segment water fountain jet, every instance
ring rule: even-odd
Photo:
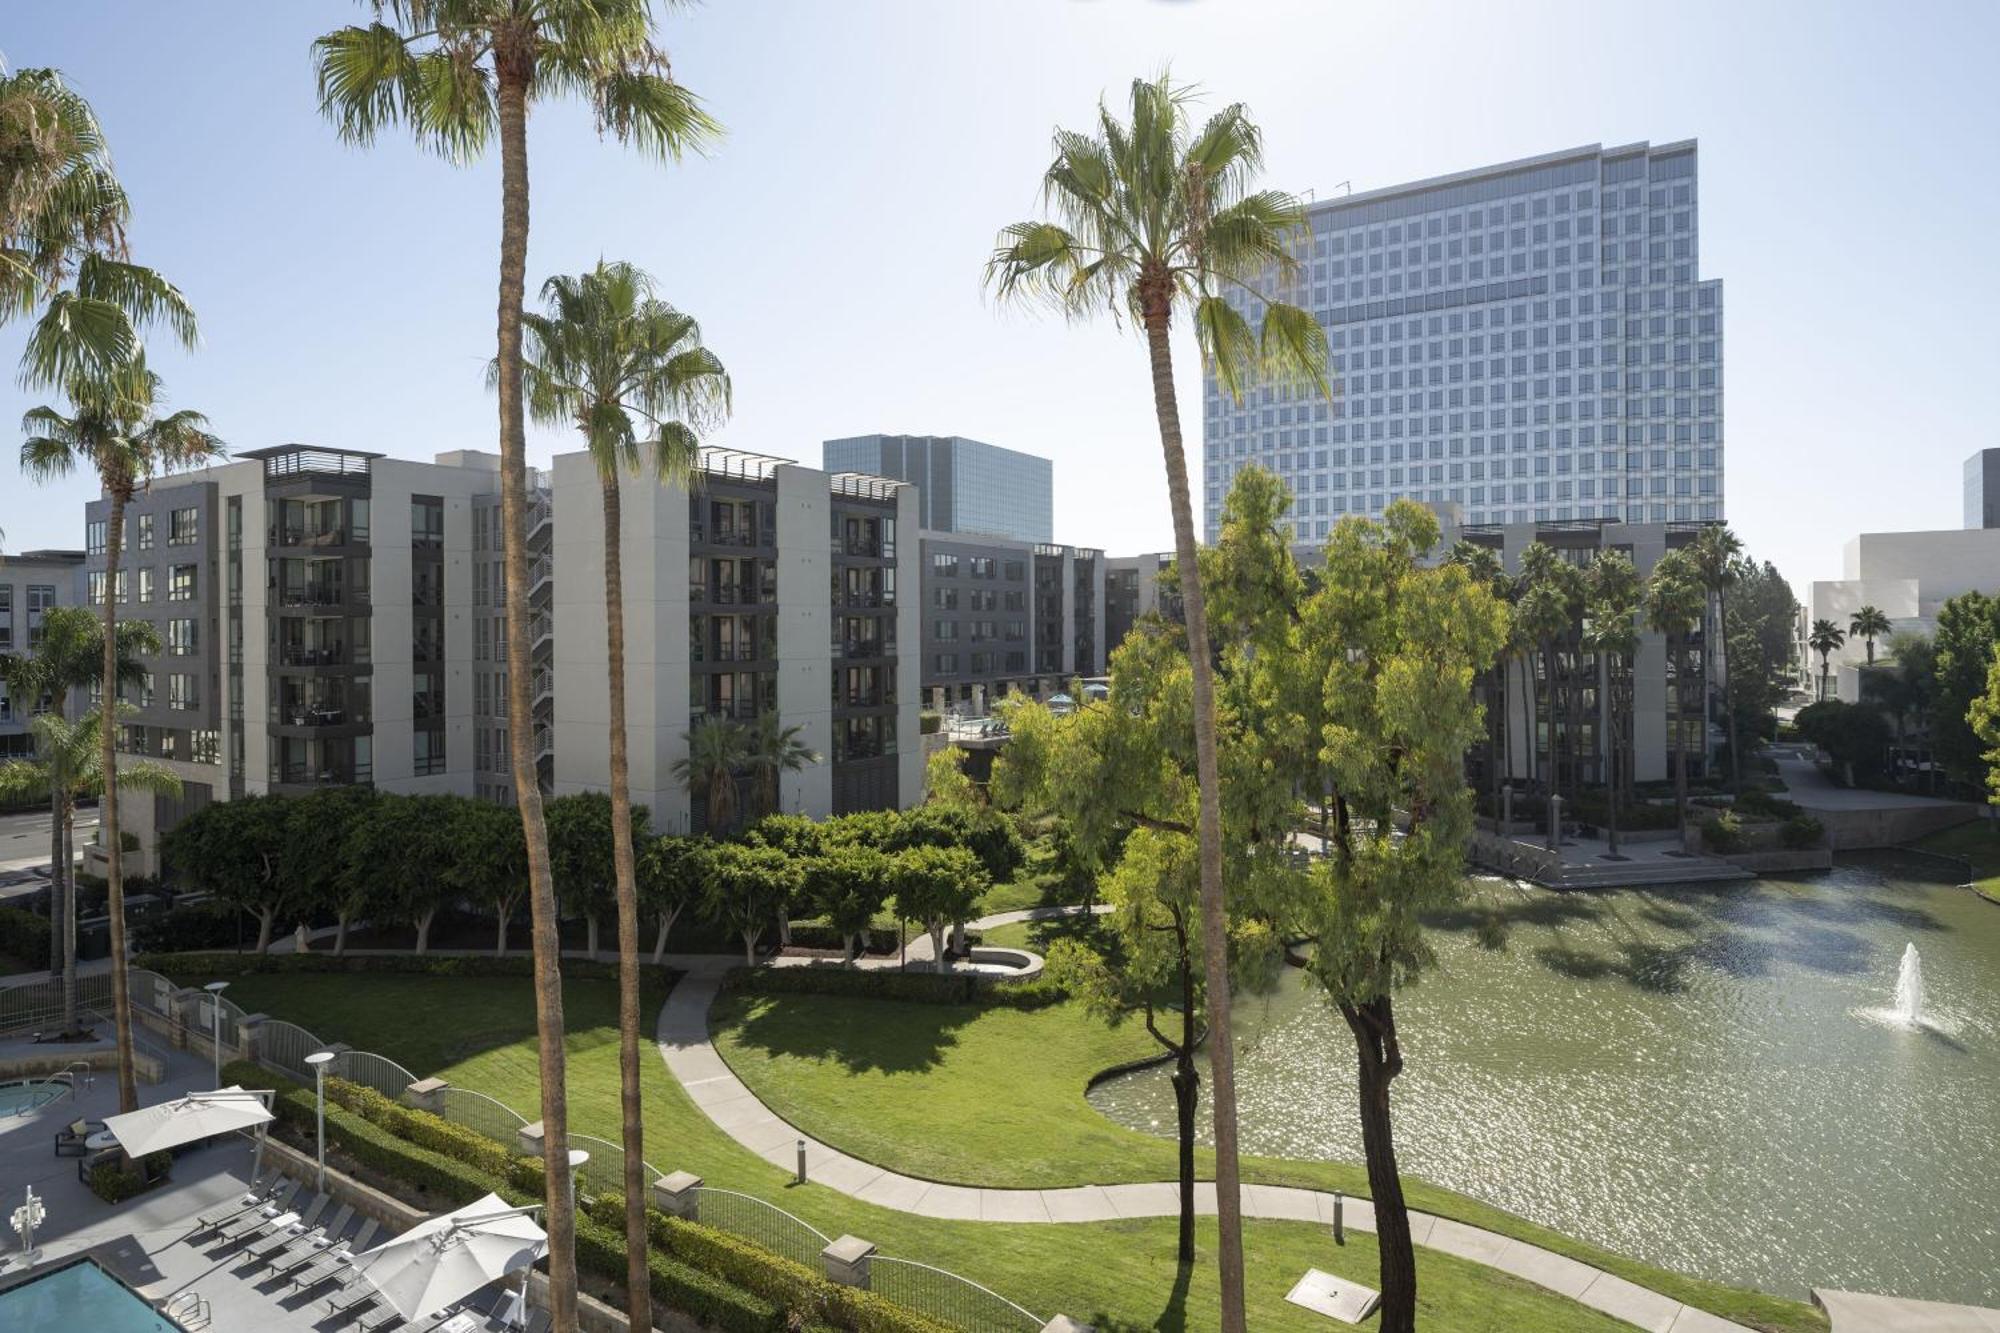
[[[1907,944],[1900,961],[1892,1012],[1903,1025],[1914,1028],[1922,1026],[1923,984],[1920,956],[1913,942]]]

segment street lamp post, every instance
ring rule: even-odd
[[[222,993],[230,984],[226,981],[215,981],[207,984],[204,988],[210,995],[212,1040],[216,1089],[220,1089],[221,1046],[220,1041],[220,1006]]]
[[[568,1154],[568,1184],[569,1206],[573,1226],[576,1207],[576,1183],[577,1177],[583,1167],[590,1159],[591,1154],[587,1150],[571,1149]],[[574,1263],[574,1240],[572,1246],[572,1263]]]
[[[317,1193],[325,1194],[324,1114],[326,1066],[336,1057],[331,1051],[319,1051],[305,1057],[306,1062],[314,1068],[316,1079],[316,1137]]]

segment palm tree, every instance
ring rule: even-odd
[[[1275,298],[1277,283],[1295,278],[1308,232],[1304,205],[1286,193],[1250,188],[1262,164],[1262,134],[1241,103],[1230,105],[1197,126],[1192,117],[1193,92],[1163,75],[1131,84],[1129,121],[1122,122],[1102,103],[1095,134],[1056,130],[1055,158],[1043,176],[1043,200],[1055,219],[1016,223],[1002,230],[986,279],[1002,299],[1037,298],[1076,320],[1102,314],[1133,322],[1146,339],[1154,404],[1166,469],[1193,682],[1203,947],[1209,990],[1222,1327],[1230,1333],[1244,1328],[1238,1137],[1222,876],[1222,841],[1213,668],[1169,339],[1177,314],[1190,315],[1203,363],[1225,390],[1240,399],[1247,382],[1262,374],[1327,393],[1327,339],[1311,313]],[[1243,311],[1261,311],[1255,328]],[[1384,1236],[1385,1253],[1399,1239]]]
[[[76,379],[67,387],[73,410],[68,417],[48,406],[33,408],[23,418],[22,471],[41,481],[61,477],[83,465],[95,470],[109,503],[106,522],[101,683],[105,707],[116,703],[120,669],[116,612],[125,512],[132,496],[154,476],[201,464],[222,456],[223,446],[201,414],[186,410],[158,417],[159,379],[140,365],[108,382]],[[136,1110],[124,929],[122,847],[119,834],[114,726],[99,727],[104,793],[100,808],[100,834],[106,850],[112,986],[121,1112]]]
[[[1723,655],[1722,694],[1730,749],[1732,782],[1739,787],[1743,775],[1731,678],[1732,666],[1728,649],[1728,591],[1739,579],[1738,561],[1742,551],[1742,543],[1726,526],[1716,523],[1702,529],[1688,548],[1700,582],[1717,603],[1717,641],[1710,645],[1711,650],[1720,647]]]
[[[1684,837],[1687,823],[1686,752],[1679,708],[1686,674],[1683,658],[1687,638],[1699,627],[1705,609],[1706,595],[1693,559],[1682,549],[1664,553],[1654,566],[1645,588],[1645,609],[1649,628],[1665,636],[1669,662],[1666,704],[1667,722],[1673,755],[1677,821]]]
[[[1551,820],[1555,819],[1561,763],[1558,718],[1562,703],[1558,674],[1558,645],[1575,627],[1583,597],[1583,579],[1577,567],[1544,543],[1536,541],[1524,548],[1520,560],[1522,589],[1514,621],[1521,636],[1523,661],[1529,704],[1528,731],[1530,753],[1536,751],[1540,709],[1536,707],[1534,687],[1534,655],[1539,652],[1543,665],[1546,698],[1548,755],[1544,786]],[[1551,824],[1552,841],[1559,841],[1555,827]]]
[[[104,790],[102,709],[93,709],[73,723],[54,710],[35,716],[30,723],[35,745],[35,758],[0,763],[0,800],[23,800],[46,795],[51,799],[62,845],[69,846],[77,800]],[[56,932],[60,941],[64,1033],[79,1031],[73,893]],[[178,797],[182,788],[178,778],[163,766],[146,760],[129,759],[116,770],[115,782],[121,787]]]
[[[1637,646],[1636,620],[1641,594],[1639,581],[1630,557],[1614,550],[1597,554],[1587,571],[1588,612],[1581,643],[1597,657],[1599,686],[1608,725],[1605,739],[1608,852],[1615,857],[1618,853],[1618,805],[1623,769],[1621,758],[1629,758],[1630,747],[1625,744],[1632,711],[1629,700],[1629,661]]]
[[[800,739],[802,725],[784,726],[777,712],[767,710],[757,716],[744,737],[745,761],[755,780],[756,813],[761,816],[778,812],[782,773],[800,771],[820,761],[821,756]]]
[[[649,472],[660,484],[685,485],[698,468],[702,433],[728,412],[730,382],[718,359],[703,346],[696,321],[655,297],[651,278],[630,264],[600,262],[594,271],[575,277],[553,276],[543,285],[544,314],[525,313],[524,386],[528,412],[540,424],[578,429],[599,473],[602,501],[609,721],[609,776],[619,957],[619,1009],[622,1136],[627,1253],[645,1256],[648,1241],[641,1100],[638,892],[626,723],[626,665],[623,609],[621,481],[625,472]],[[634,1309],[634,1326],[644,1328],[647,1311]]]
[[[1509,687],[1508,655],[1502,654],[1493,673],[1488,674],[1489,782],[1495,819],[1499,819],[1499,791],[1502,779],[1504,755],[1511,770],[1511,722],[1508,713],[1511,691]],[[1448,558],[1465,569],[1473,581],[1492,590],[1496,598],[1511,602],[1513,582],[1506,573],[1499,554],[1491,547],[1462,539],[1455,543]],[[1499,698],[1497,709],[1491,702],[1496,676]],[[1497,734],[1492,728],[1497,718]]]
[[[47,699],[50,714],[66,719],[69,694],[100,678],[102,626],[96,614],[83,607],[54,607],[44,615],[41,640],[32,655],[0,654],[0,680],[11,698],[33,708],[38,700]],[[64,980],[66,1031],[74,1031],[74,959],[76,906],[73,881],[72,821],[64,817],[62,791],[51,785],[51,972]],[[148,621],[131,621],[118,623],[118,678],[121,685],[136,684],[144,675],[140,657],[159,652],[158,634]]]
[[[601,129],[657,158],[670,160],[713,141],[720,127],[673,77],[666,54],[655,42],[652,0],[367,0],[375,21],[334,31],[316,40],[314,50],[320,105],[346,141],[366,145],[390,125],[405,124],[422,144],[461,164],[477,158],[497,134],[501,159],[501,215],[496,352],[509,685],[509,734],[517,799],[527,852],[533,929],[544,1141],[544,1187],[550,1236],[551,1312],[555,1333],[573,1333],[577,1320],[573,1209],[569,1203],[567,1121],[556,910],[534,753],[529,692],[528,569],[525,545],[526,480],[522,345],[529,201],[526,123],[530,103],[580,94],[591,99]],[[639,1328],[651,1323],[645,1255],[629,1254],[627,1312]]]
[[[681,735],[687,753],[674,761],[671,772],[691,797],[703,793],[707,799],[703,831],[713,837],[725,836],[736,821],[737,777],[749,759],[744,727],[724,717],[706,716]]]
[[[1875,640],[1890,633],[1892,626],[1885,614],[1873,605],[1863,605],[1851,618],[1848,630],[1849,636],[1865,639],[1867,663],[1873,665],[1875,658]]]
[[[1807,641],[1809,649],[1821,656],[1821,680],[1820,699],[1825,700],[1828,696],[1829,659],[1831,652],[1839,650],[1846,642],[1846,636],[1833,621],[1822,618],[1813,621]]]
[[[128,200],[113,171],[108,143],[92,108],[54,69],[32,68],[0,74],[0,323],[43,309],[23,348],[23,380],[46,388],[80,378],[101,380],[132,367],[140,360],[140,328],[162,323],[186,346],[196,338],[195,316],[182,294],[156,272],[129,262],[126,233],[130,212]]]

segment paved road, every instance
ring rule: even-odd
[[[924,1217],[954,1220],[1052,1224],[1177,1215],[1180,1195],[1176,1181],[1039,1190],[972,1188],[906,1176],[851,1156],[811,1138],[769,1109],[734,1075],[711,1042],[707,1015],[732,960],[710,955],[682,955],[671,961],[686,972],[658,1017],[656,1037],[661,1057],[692,1099],[717,1126],[743,1146],[782,1169],[795,1167],[799,1142],[805,1142],[808,1179],[863,1201]],[[1410,1222],[1417,1243],[1510,1273],[1636,1326],[1662,1333],[1748,1333],[1742,1327],[1557,1253],[1445,1218],[1413,1211]],[[1252,1184],[1243,1188],[1243,1210],[1252,1217],[1331,1224],[1334,1196],[1322,1191]],[[1372,1203],[1350,1198],[1344,1204],[1344,1223],[1360,1231],[1374,1231]],[[992,916],[970,924],[980,930],[1012,921],[1062,914],[1060,908]],[[1196,1211],[1212,1215],[1216,1209],[1214,1184],[1202,1181],[1196,1188]]]
[[[1769,747],[1765,752],[1776,760],[1788,789],[1781,797],[1809,809],[1835,811],[1871,810],[1895,810],[1952,806],[1964,803],[1917,795],[1841,787],[1828,778],[1811,759],[1808,750],[1795,747]]]
[[[43,868],[49,864],[50,815],[46,810],[0,816],[0,876],[23,870]],[[97,810],[93,807],[77,811],[74,842],[78,849],[94,835],[97,825]]]

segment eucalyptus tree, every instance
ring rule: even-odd
[[[103,729],[103,709],[95,708],[73,722],[54,710],[34,716],[29,725],[35,748],[34,757],[0,763],[0,802],[49,797],[66,846],[78,799],[102,792],[105,784],[100,735]],[[79,1031],[74,886],[61,918],[53,922],[58,940],[64,1033]],[[132,790],[175,796],[182,790],[178,778],[163,766],[144,759],[130,759],[121,767],[117,779]]]
[[[1581,644],[1597,658],[1599,691],[1607,724],[1604,736],[1609,854],[1618,855],[1618,804],[1631,751],[1630,730],[1634,713],[1631,661],[1637,647],[1637,616],[1640,608],[1641,585],[1630,557],[1616,550],[1599,552],[1585,572],[1587,609]]]
[[[1706,610],[1707,594],[1702,584],[1698,567],[1685,550],[1671,550],[1659,557],[1646,581],[1644,607],[1648,628],[1665,636],[1668,661],[1666,692],[1666,716],[1673,758],[1677,822],[1684,836],[1687,824],[1686,745],[1681,711],[1687,674],[1686,652],[1688,640],[1700,626]]]
[[[19,708],[39,709],[45,699],[47,711],[66,718],[70,693],[101,679],[103,627],[96,614],[86,608],[58,606],[44,613],[41,638],[31,654],[0,654],[0,682]],[[59,792],[51,791],[51,972],[61,975],[66,950],[74,950],[76,905],[74,894],[73,806],[65,817]],[[129,621],[116,625],[119,685],[135,685],[145,677],[141,657],[159,652],[159,638],[150,621]]]
[[[1736,674],[1737,665],[1729,652],[1729,591],[1739,583],[1742,542],[1725,526],[1717,522],[1702,529],[1687,549],[1701,584],[1716,601],[1717,634],[1709,649],[1722,648],[1724,670],[1721,681],[1731,759],[1731,781],[1741,786],[1742,766],[1732,677]]]
[[[129,375],[142,365],[143,329],[161,325],[183,345],[192,347],[198,334],[194,312],[182,293],[154,270],[132,263],[127,240],[131,204],[113,169],[108,141],[91,105],[52,68],[27,68],[9,73],[0,69],[0,324],[41,313],[26,339],[21,366],[23,381],[42,387],[67,385],[77,380],[108,382]]]
[[[666,53],[656,41],[653,0],[366,0],[373,21],[326,33],[313,46],[321,108],[347,142],[368,145],[390,126],[406,126],[421,144],[459,165],[478,159],[496,138],[501,160],[501,211],[496,352],[509,686],[509,733],[517,798],[527,850],[534,943],[554,1333],[573,1333],[577,1321],[573,1209],[568,1199],[567,1116],[556,912],[532,741],[529,689],[527,511],[522,343],[529,214],[527,118],[530,106],[580,95],[591,103],[600,130],[659,159],[674,160],[715,140],[721,129],[691,93],[674,79]],[[635,1327],[650,1326],[650,1299],[644,1251],[628,1248],[627,1312]]]
[[[1091,133],[1057,129],[1042,188],[1049,219],[1015,223],[1001,231],[986,280],[1002,299],[1037,299],[1076,320],[1106,315],[1143,333],[1167,480],[1185,625],[1193,667],[1192,723],[1198,760],[1201,929],[1215,1019],[1211,1050],[1222,1326],[1229,1333],[1244,1327],[1242,1250],[1233,1036],[1230,1032],[1214,675],[1170,343],[1176,320],[1189,319],[1204,366],[1237,399],[1257,379],[1328,393],[1325,333],[1310,313],[1278,297],[1302,269],[1298,257],[1310,240],[1304,204],[1287,193],[1253,188],[1264,159],[1261,132],[1242,104],[1229,105],[1197,125],[1193,90],[1163,75],[1131,84],[1129,118],[1123,121],[1105,104]]]
[[[1872,605],[1864,605],[1852,615],[1848,628],[1848,636],[1865,640],[1867,664],[1874,665],[1876,640],[1889,634],[1892,626],[1887,616],[1878,608]]]
[[[75,376],[64,386],[73,410],[67,415],[48,405],[32,408],[23,418],[22,471],[40,481],[53,480],[80,468],[93,469],[108,500],[103,588],[101,662],[102,697],[107,707],[116,701],[120,669],[116,610],[126,508],[133,496],[157,475],[199,465],[220,457],[224,448],[202,415],[189,409],[159,416],[159,379],[139,364],[104,380]],[[100,808],[100,833],[106,853],[112,987],[121,1112],[137,1109],[129,1006],[123,894],[123,850],[119,834],[114,726],[99,727],[104,793]]]
[[[523,382],[528,414],[540,424],[577,430],[598,473],[601,503],[608,705],[610,869],[618,936],[621,1099],[627,1249],[646,1246],[646,1200],[640,1096],[639,908],[627,731],[621,487],[626,474],[642,475],[659,485],[686,487],[698,473],[703,435],[727,416],[731,381],[718,358],[704,346],[696,320],[657,297],[652,277],[630,264],[600,261],[590,273],[550,277],[542,287],[543,311],[524,314]],[[596,954],[598,916],[589,911],[590,953]],[[501,369],[496,359],[489,374],[496,383]]]
[[[1808,648],[1819,655],[1821,660],[1821,680],[1820,699],[1828,698],[1828,680],[1830,669],[1830,654],[1844,646],[1847,636],[1834,621],[1819,617],[1812,622],[1807,639]]]

